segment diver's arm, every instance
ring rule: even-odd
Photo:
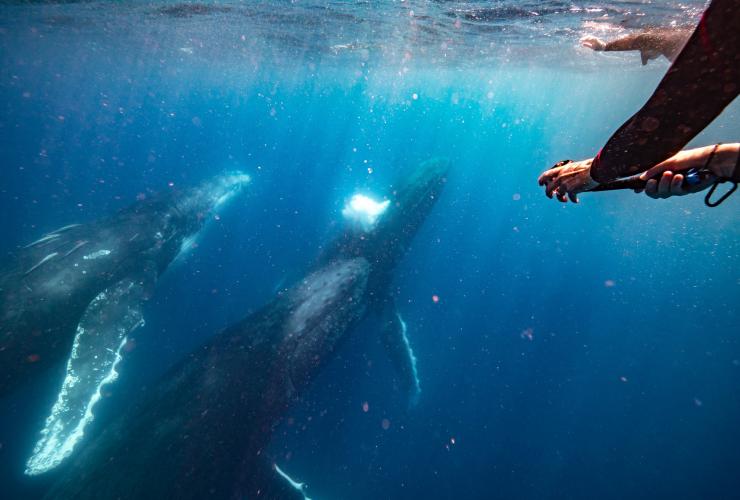
[[[647,181],[644,190],[651,197],[660,198],[697,192],[713,184],[716,180],[740,183],[740,142],[730,144],[720,144],[682,151],[644,172],[639,179]],[[590,174],[594,159],[586,159],[573,162],[569,160],[559,162],[541,174],[538,180],[539,184],[545,187],[545,193],[550,199],[554,196],[561,202],[571,201],[578,204],[577,194],[599,187]],[[684,172],[692,168],[709,170],[712,174],[702,181],[700,185],[694,185],[688,190],[683,184]]]
[[[671,29],[656,29],[630,35],[608,42],[595,43],[591,38],[583,39],[583,44],[596,50],[611,51],[640,51],[642,58],[643,66],[648,60],[662,55],[673,62],[676,58],[684,44],[690,36],[692,31],[680,28]]]
[[[693,193],[707,188],[714,183],[715,178],[724,179],[734,182],[740,182],[740,143],[733,143],[708,146],[682,151],[665,161],[651,168],[642,174],[640,178],[647,181],[644,192],[652,198],[665,198]],[[693,168],[708,168],[714,176],[706,179],[702,185],[693,187],[690,191],[686,189],[683,184],[684,177],[683,173]]]
[[[591,164],[589,175],[595,182],[602,183],[621,177],[638,174],[674,155],[688,142],[706,127],[740,93],[740,0],[714,0],[705,12],[698,26],[648,102],[613,135]]]

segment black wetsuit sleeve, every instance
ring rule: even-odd
[[[705,12],[699,24],[647,103],[615,132],[596,157],[591,167],[591,178],[601,183],[642,172],[670,157],[679,151],[711,122],[740,93],[740,0],[713,0]]]

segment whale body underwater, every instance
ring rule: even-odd
[[[35,475],[50,470],[71,454],[92,418],[92,409],[100,397],[100,387],[116,378],[116,369],[127,334],[143,324],[142,304],[155,286],[157,279],[177,256],[185,244],[200,231],[211,212],[238,192],[250,179],[242,172],[230,172],[210,179],[190,189],[173,190],[141,200],[111,216],[85,224],[73,224],[51,232],[15,252],[0,269],[0,396],[6,396],[31,379],[42,375],[66,360],[66,374],[32,455],[26,466],[26,474]]]
[[[84,443],[79,452],[60,468],[57,481],[47,493],[47,498],[305,498],[299,483],[291,480],[266,456],[272,433],[296,398],[300,396],[359,323],[369,318],[377,321],[377,331],[398,375],[399,385],[412,401],[420,392],[415,362],[406,333],[406,326],[396,311],[390,288],[394,270],[434,206],[445,185],[449,162],[440,158],[423,163],[390,193],[384,211],[370,228],[365,224],[351,224],[328,246],[308,274],[257,311],[219,333],[175,365],[138,401]]]

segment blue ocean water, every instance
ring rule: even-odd
[[[740,393],[737,198],[712,211],[696,196],[657,201],[628,192],[583,195],[579,207],[548,201],[536,183],[537,174],[559,159],[592,157],[619,125],[643,104],[669,66],[663,59],[641,67],[637,53],[597,54],[578,46],[578,37],[591,32],[607,38],[645,26],[695,23],[703,2],[332,2],[271,0],[259,2],[180,3],[158,2],[3,3],[0,7],[0,209],[3,214],[3,256],[56,227],[95,219],[131,204],[141,195],[189,185],[228,169],[244,169],[254,178],[245,193],[218,213],[194,247],[167,271],[145,309],[147,325],[135,333],[136,347],[122,362],[120,378],[100,404],[89,436],[94,436],[173,363],[221,329],[253,311],[303,275],[343,223],[340,209],[357,189],[383,197],[398,178],[425,159],[445,155],[453,164],[446,190],[397,271],[393,291],[417,358],[422,390],[419,406],[408,410],[371,321],[360,328],[292,410],[273,438],[271,451],[291,475],[309,484],[312,498],[734,498],[740,490]],[[22,468],[58,386],[61,369],[0,403],[0,478],[6,499],[41,496],[54,477],[25,478]],[[691,145],[738,141],[740,107],[736,102]]]

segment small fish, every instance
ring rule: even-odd
[[[88,243],[88,241],[86,240],[81,240],[83,241],[78,241],[71,249],[64,254],[64,258],[70,255],[77,250]]]
[[[58,255],[57,251],[52,253],[46,256],[39,262],[24,273],[24,276],[29,274],[38,268],[45,263],[57,256]]]
[[[54,231],[45,234],[49,235],[61,233],[68,230],[81,225],[82,224],[71,224],[62,227]]]
[[[60,237],[60,235],[55,233],[51,233],[53,234],[48,234],[37,240],[23,247],[24,249],[33,247],[34,246],[53,240]]]

